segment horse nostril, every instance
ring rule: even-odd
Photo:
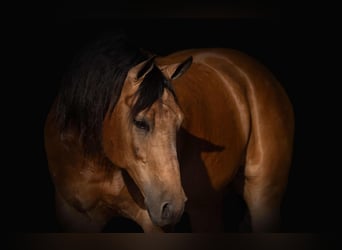
[[[172,205],[171,205],[167,202],[165,202],[164,204],[163,202],[161,214],[163,219],[169,219],[171,217],[171,213]]]

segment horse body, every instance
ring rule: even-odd
[[[197,219],[193,218],[193,223],[199,223],[200,231],[205,229],[212,231],[210,224],[216,223],[216,229],[222,220],[220,216],[220,193],[234,178],[240,169],[244,178],[237,191],[242,193],[250,212],[253,231],[261,231],[276,230],[279,217],[279,209],[282,195],[286,187],[288,173],[291,161],[294,123],[292,107],[285,92],[277,81],[267,69],[249,57],[234,50],[221,49],[185,50],[160,59],[161,64],[169,64],[180,60],[189,55],[193,56],[193,63],[187,74],[173,81],[180,104],[184,113],[183,127],[186,132],[180,140],[180,161],[182,180],[185,191],[189,198],[187,206],[189,210],[197,210],[200,206],[204,211],[198,215]],[[207,222],[203,214],[218,215],[215,223],[215,216],[208,216]],[[205,200],[207,205],[202,205]]]
[[[127,124],[129,110],[134,102],[134,94],[139,84],[129,85],[130,76],[146,68],[146,64],[135,67],[129,71],[118,102],[113,111],[106,114],[103,124],[103,151],[85,156],[78,128],[71,128],[61,136],[54,119],[55,108],[52,108],[47,120],[45,130],[45,144],[51,175],[56,188],[56,207],[61,223],[67,231],[100,231],[109,219],[117,215],[125,216],[137,222],[145,232],[160,231],[163,225],[176,222],[184,209],[188,212],[193,232],[218,231],[222,230],[222,195],[225,187],[233,181],[239,170],[243,173],[243,183],[238,187],[249,209],[253,231],[275,231],[279,218],[279,212],[282,196],[285,190],[291,159],[293,135],[293,116],[291,104],[282,88],[269,71],[252,59],[236,51],[225,49],[198,49],[178,52],[165,57],[157,57],[154,63],[167,79],[172,80],[178,102],[169,90],[164,90],[159,102],[155,102],[150,108],[138,113],[138,119],[147,119],[150,125],[151,135],[147,136],[146,127],[142,127],[145,134],[141,135],[141,129],[137,132]],[[190,56],[194,59],[189,69],[189,63],[180,63]],[[151,71],[151,67],[145,73],[144,77]]]

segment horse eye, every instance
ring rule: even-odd
[[[138,120],[134,119],[133,122],[136,127],[143,130],[148,131],[149,131],[150,128],[147,122],[143,120]]]

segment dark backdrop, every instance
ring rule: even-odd
[[[125,31],[143,47],[163,56],[180,49],[206,47],[226,47],[240,50],[256,58],[270,69],[284,86],[294,106],[296,123],[293,163],[290,174],[288,187],[282,207],[283,232],[329,232],[340,231],[340,207],[337,202],[339,198],[339,170],[341,163],[337,160],[339,153],[339,127],[335,118],[340,115],[338,107],[339,100],[337,87],[340,81],[333,72],[339,72],[338,64],[331,62],[337,55],[335,36],[331,35],[337,32],[335,19],[315,19],[315,13],[321,12],[321,6],[316,7],[313,13],[299,5],[277,5],[266,2],[254,5],[246,1],[229,1],[223,4],[218,1],[207,3],[201,2],[186,4],[175,1],[171,5],[155,4],[146,5],[134,3],[101,5],[101,0],[95,4],[75,4],[59,2],[47,7],[42,13],[38,11],[29,12],[31,18],[25,18],[19,22],[20,29],[12,29],[9,42],[16,49],[8,49],[9,54],[18,55],[8,63],[15,62],[14,70],[10,72],[11,76],[3,85],[8,87],[2,93],[8,101],[4,102],[7,128],[4,132],[8,142],[9,153],[4,155],[10,159],[2,166],[9,172],[3,175],[5,220],[8,231],[21,232],[56,232],[53,203],[53,188],[49,175],[43,145],[43,128],[44,120],[56,93],[60,78],[74,52],[90,39],[102,32],[120,29]],[[140,230],[134,225],[126,221],[117,221],[117,225],[123,226],[128,231]],[[231,207],[232,212],[239,214],[237,205]],[[227,231],[231,231],[235,228],[227,226]],[[115,225],[107,230],[117,230]]]

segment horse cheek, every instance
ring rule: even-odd
[[[127,156],[128,152],[127,147],[127,135],[128,135],[127,131],[123,132],[121,128],[119,123],[120,119],[113,118],[105,120],[103,125],[102,142],[104,153],[110,160],[113,164],[119,167],[124,168],[128,165],[127,159],[130,159]]]

